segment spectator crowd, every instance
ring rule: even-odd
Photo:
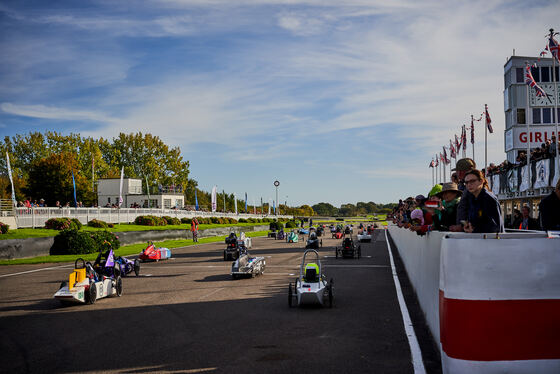
[[[428,192],[427,196],[419,195],[401,200],[388,217],[397,225],[415,232],[419,235],[424,235],[431,231],[443,231],[485,233],[497,233],[504,232],[504,219],[498,199],[490,190],[484,172],[477,169],[474,161],[469,158],[464,158],[457,161],[450,183],[437,184]],[[530,216],[530,206],[523,206],[521,211],[515,210],[515,219],[510,227],[514,229],[527,230],[560,230],[560,180],[551,194],[543,199],[539,205],[540,216],[538,220]],[[550,157],[551,142],[543,145],[539,151],[535,150],[531,156]],[[505,167],[507,161],[494,170]]]

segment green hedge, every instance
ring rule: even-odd
[[[110,226],[106,222],[101,220],[93,219],[94,220],[90,220],[87,224],[87,226],[91,227],[100,228],[107,228]]]
[[[63,230],[72,229],[79,230],[83,225],[76,219],[71,219],[67,217],[63,217],[59,218],[52,218],[46,221],[45,222],[45,229]]]
[[[134,221],[136,225],[153,226],[166,226],[167,222],[163,217],[159,217],[151,215],[146,215],[148,216],[138,216]]]
[[[293,221],[288,221],[287,223],[286,221],[285,227],[288,228],[297,228],[298,226],[297,222]]]
[[[82,254],[95,253],[102,249],[108,248],[105,242],[109,242],[114,250],[118,249],[120,247],[120,243],[116,235],[108,231],[99,231],[95,232],[87,231],[81,231],[74,229],[69,229],[63,230],[54,238],[54,243],[50,253],[54,255],[73,254]]]

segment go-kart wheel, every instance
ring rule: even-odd
[[[223,253],[223,258],[225,262],[227,260],[227,256],[225,250]]]
[[[123,288],[122,279],[120,275],[116,277],[115,284],[116,294],[118,297],[122,296],[123,290]]]
[[[84,296],[85,296],[85,300],[86,304],[94,304],[96,300],[97,296],[97,288],[95,284],[93,282],[89,287]]]
[[[68,282],[64,281],[62,281],[59,287],[59,289],[63,289],[61,288],[68,286]]]
[[[113,277],[115,277],[115,278],[121,275],[121,270],[120,265],[116,264],[115,265],[113,268]]]
[[[84,259],[82,258],[78,258],[75,260],[75,264],[74,268],[77,269],[85,268],[86,267],[86,263]],[[79,267],[78,264],[78,263],[80,263]]]
[[[320,247],[324,246],[323,245],[322,238],[320,241]]]
[[[136,276],[139,276],[140,270],[140,261],[137,259],[135,259],[134,262],[134,272]]]
[[[288,301],[289,307],[292,307],[293,299],[292,285],[290,282],[288,292]]]

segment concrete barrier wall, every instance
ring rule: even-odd
[[[46,256],[50,254],[50,250],[54,242],[54,237],[43,237],[39,238],[0,240],[0,259],[14,259],[41,256]],[[115,233],[119,238],[121,245],[135,244],[150,241],[159,241],[179,239],[193,239],[190,230],[151,230],[149,231],[136,231]],[[199,230],[199,238],[218,236],[226,236],[233,231],[237,233],[268,230],[269,225],[256,225],[254,226],[241,226],[223,227]]]
[[[507,233],[495,235],[432,232],[422,237],[408,230],[389,225],[389,231],[405,266],[433,336],[440,345],[444,373],[524,373],[529,372],[560,373],[560,266],[560,239],[547,238],[547,234],[540,232]]]
[[[441,242],[446,233],[442,232],[432,232],[422,237],[418,236],[415,232],[397,227],[396,225],[389,224],[388,229],[404,264],[411,283],[414,289],[423,312],[431,332],[436,342],[439,341],[439,280],[440,262]]]

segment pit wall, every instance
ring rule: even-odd
[[[529,372],[550,373],[560,373],[560,265],[560,239],[547,238],[545,233],[533,232],[493,234],[476,234],[433,232],[421,237],[414,232],[390,224],[388,229],[401,257],[434,339],[439,343],[444,373],[525,373]]]
[[[0,259],[13,259],[42,256],[49,256],[51,248],[54,242],[54,237],[41,237],[35,238],[0,240]],[[125,245],[141,243],[149,241],[160,241],[180,239],[192,239],[192,232],[186,230],[158,230],[142,231],[120,232],[115,233],[119,238],[121,245]],[[227,236],[232,231],[237,233],[268,230],[269,225],[257,225],[255,226],[238,226],[214,228],[199,230],[198,238],[220,236]]]

